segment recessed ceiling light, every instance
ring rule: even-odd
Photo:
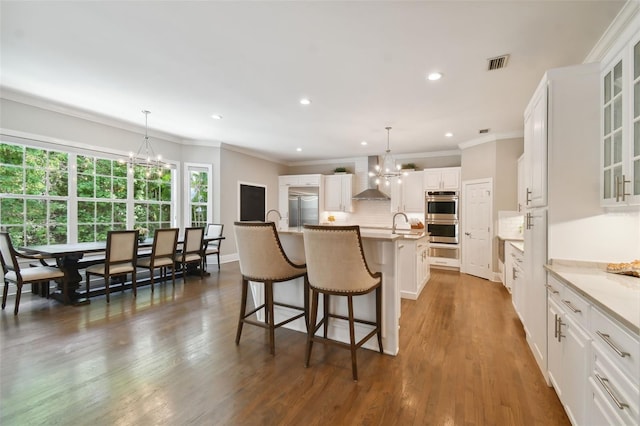
[[[441,75],[443,74],[438,72],[435,72],[428,74],[427,79],[431,81],[435,81],[441,79],[443,75]]]
[[[366,146],[367,144],[367,142],[366,141],[362,141],[361,144],[362,146]]]
[[[449,138],[450,137],[454,136],[452,135],[454,134],[450,132],[446,132],[444,136]]]
[[[210,116],[212,117],[211,118],[218,120],[222,119],[222,116],[218,114],[214,114]]]
[[[308,105],[311,104],[311,100],[307,98],[303,98],[300,100],[300,104],[304,105]]]
[[[297,148],[296,149],[297,152],[301,152],[302,150],[303,149],[299,147]]]

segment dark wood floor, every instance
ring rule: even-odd
[[[559,425],[570,424],[553,390],[546,386],[525,341],[522,328],[510,303],[510,297],[501,285],[454,272],[433,271],[432,278],[417,301],[402,300],[400,355],[393,357],[366,350],[358,351],[359,383],[352,382],[348,350],[315,344],[310,368],[304,369],[305,335],[284,329],[276,331],[276,357],[269,355],[265,330],[246,325],[240,346],[234,344],[241,283],[237,263],[229,263],[203,281],[195,277],[177,283],[174,292],[170,283],[157,286],[153,297],[148,287],[139,290],[135,300],[130,291],[112,294],[110,306],[103,297],[93,299],[89,306],[69,307],[25,293],[17,319],[12,312],[13,297],[1,315],[0,425],[151,425],[155,424],[310,425]]]

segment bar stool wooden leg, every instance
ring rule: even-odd
[[[348,295],[348,315],[349,321],[350,343],[350,347],[352,366],[352,370],[353,380],[356,381],[358,380],[357,367],[356,352],[357,346],[356,348],[355,331],[354,322],[353,301],[353,297],[350,295]]]
[[[323,335],[325,339],[326,339],[328,335],[329,315],[329,311],[330,295],[328,294],[323,294],[323,313],[324,331],[323,329],[324,334]]]
[[[248,292],[248,281],[243,278],[242,281],[242,287],[241,302],[239,318],[236,337],[236,345],[239,344],[242,331],[244,318],[246,314],[247,290]]]
[[[273,282],[268,280],[265,284],[266,307],[265,311],[269,311],[268,326],[269,335],[270,353],[275,356],[275,318],[274,311],[273,288]]]
[[[319,297],[318,292],[311,290],[311,307],[309,323],[307,341],[306,354],[305,367],[309,367],[310,359],[313,343],[313,338],[317,329],[316,323],[317,319],[318,297]]]
[[[379,347],[379,351],[382,355],[383,351],[382,338],[382,291],[381,287],[377,287],[375,291],[376,301],[376,319],[377,335]]]

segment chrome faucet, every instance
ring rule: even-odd
[[[276,209],[272,209],[268,211],[267,212],[265,217],[265,221],[268,221],[269,214],[273,212],[275,212],[280,220],[282,219],[281,213],[277,210]]]
[[[406,214],[402,212],[398,212],[394,214],[393,218],[392,229],[392,233],[395,234],[396,232],[396,218],[398,215],[402,215],[407,223],[409,220]]]

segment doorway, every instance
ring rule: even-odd
[[[490,280],[492,268],[492,246],[491,242],[492,228],[493,182],[490,178],[462,182],[462,189],[462,253],[461,272]]]

